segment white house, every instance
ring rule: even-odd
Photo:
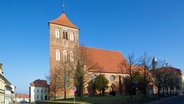
[[[17,94],[16,97],[16,101],[19,102],[29,102],[29,95],[27,94]]]
[[[30,102],[33,102],[41,100],[47,100],[49,97],[49,85],[48,85],[46,80],[42,80],[38,79],[39,80],[35,80],[35,81],[30,83],[29,92]]]
[[[16,102],[15,101],[15,86],[12,86],[10,82],[4,77],[3,72],[2,65],[0,62],[0,104],[8,104]]]

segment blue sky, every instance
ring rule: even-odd
[[[110,50],[119,50],[126,58],[130,53],[134,53],[137,57],[141,56],[146,52],[151,57],[155,56],[158,60],[166,60],[170,65],[184,70],[184,60],[183,56],[184,50],[184,1],[182,0],[64,0],[65,4],[65,12],[68,17],[74,24],[80,28],[80,43],[85,45],[85,46]],[[45,79],[45,76],[49,76],[49,33],[48,22],[60,16],[62,9],[62,0],[0,0],[0,61],[3,65],[4,75],[11,83],[17,87],[17,93],[28,93],[30,81],[31,82],[37,79]]]

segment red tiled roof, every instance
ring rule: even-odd
[[[71,22],[70,21],[65,14],[66,13],[62,13],[61,16],[54,20],[50,21],[50,23],[61,25],[70,27],[78,29],[78,27],[76,26]]]
[[[27,94],[18,94],[17,93],[16,98],[29,98],[29,95]]]
[[[87,53],[90,57],[93,62],[98,64],[98,66],[102,68],[101,72],[110,73],[120,73],[121,71],[119,67],[119,65],[122,61],[126,61],[122,54],[120,53],[122,52],[109,50],[104,50],[100,49],[92,48],[85,47],[87,52]]]
[[[41,87],[48,87],[47,81],[46,80],[42,80],[38,79],[39,80],[35,80],[35,81],[30,83],[30,86]]]
[[[182,75],[181,70],[177,68],[171,67],[162,67],[155,70],[162,70],[169,71],[176,72],[177,75]],[[152,71],[154,71],[153,69]]]

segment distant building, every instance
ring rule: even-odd
[[[182,72],[182,87],[181,85],[182,88],[181,89],[184,94],[184,72]]]
[[[6,80],[4,76],[3,77],[2,64],[0,62],[0,104],[1,104],[5,103],[4,98],[5,100],[5,88],[4,90],[5,86],[4,88],[5,84],[5,80]]]
[[[15,95],[16,91],[15,90],[15,86],[11,85],[11,83],[3,76],[3,72],[2,65],[0,62],[0,104],[10,104],[15,102]]]
[[[27,94],[17,94],[16,97],[16,101],[19,102],[29,102],[29,95]]]
[[[36,80],[30,83],[29,92],[30,102],[33,102],[41,100],[48,100],[49,96],[49,85],[48,85],[46,80],[42,80],[38,79],[39,80]]]
[[[163,86],[162,84],[160,92],[171,93],[178,93],[182,91],[183,89],[182,85],[183,87],[182,81],[183,77],[182,74],[181,69],[176,68],[168,66],[167,62],[165,67],[158,68],[154,70],[151,70],[151,72],[154,76],[154,73],[160,74],[161,80],[159,80],[163,82],[161,83],[166,85]],[[157,93],[158,89],[156,85],[155,88],[155,89]]]

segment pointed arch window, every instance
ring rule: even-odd
[[[69,87],[70,81],[70,76],[69,72],[65,72],[65,76],[66,86]]]
[[[70,40],[73,41],[74,41],[74,33],[72,31],[70,34]]]
[[[74,62],[74,56],[73,51],[70,51],[70,62]]]
[[[67,31],[63,31],[63,39],[64,39],[68,40],[68,36]]]
[[[57,48],[56,53],[56,61],[60,61],[60,52]]]
[[[55,38],[60,38],[60,33],[58,28],[56,28],[55,31]]]
[[[67,61],[67,54],[66,50],[63,50],[63,60],[64,62]]]

